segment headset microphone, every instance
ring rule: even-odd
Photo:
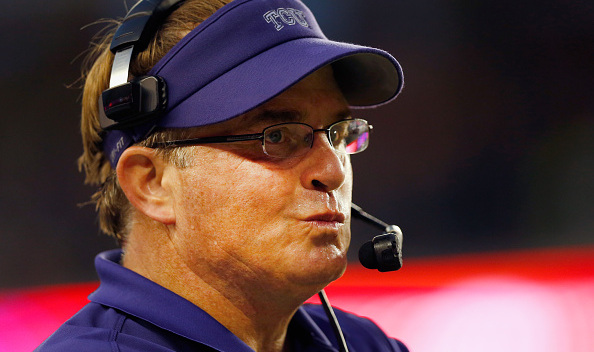
[[[381,272],[394,271],[402,268],[402,244],[403,236],[399,227],[395,225],[390,225],[365,212],[358,205],[351,203],[351,213],[352,217],[362,220],[384,231],[382,234],[375,236],[372,240],[365,243],[359,250],[359,260],[364,267],[370,269],[376,269]],[[325,311],[335,334],[340,352],[349,352],[346,341],[332,307],[323,289],[318,294]]]
[[[353,217],[364,221],[384,231],[384,233],[376,236],[370,241],[363,244],[359,250],[359,260],[364,267],[370,269],[376,269],[381,272],[394,271],[402,268],[402,246],[403,236],[399,227],[395,225],[389,225],[362,210],[359,206],[353,203],[351,208]]]

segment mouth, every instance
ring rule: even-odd
[[[307,217],[304,221],[317,228],[326,232],[337,232],[345,223],[346,216],[344,214],[337,212],[326,212],[317,214]]]

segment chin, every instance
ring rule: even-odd
[[[310,256],[301,258],[296,265],[296,269],[300,269],[298,273],[295,273],[295,280],[299,280],[302,284],[311,285],[322,288],[342,276],[347,266],[347,261],[346,252],[335,248],[326,248],[322,249],[318,248],[314,253],[310,253]]]

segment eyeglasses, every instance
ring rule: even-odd
[[[324,129],[315,129],[310,125],[295,122],[278,124],[267,127],[261,133],[237,135],[205,137],[156,143],[151,147],[175,147],[204,144],[236,142],[254,140],[261,140],[263,152],[270,157],[279,158],[288,158],[301,156],[305,154],[313,147],[314,133],[319,132],[325,132],[330,144],[339,152],[347,154],[355,154],[364,151],[369,143],[369,134],[372,128],[365,119],[346,119],[334,123]]]

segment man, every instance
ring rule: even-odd
[[[386,52],[327,40],[309,10],[297,0],[236,0],[227,4],[213,0],[186,0],[166,11],[167,17],[157,24],[157,32],[144,50],[115,47],[115,60],[108,47],[119,40],[119,31],[98,43],[93,65],[85,77],[82,117],[84,153],[80,160],[90,183],[102,185],[95,197],[103,231],[118,238],[123,249],[100,254],[95,261],[102,285],[88,298],[92,301],[40,346],[39,351],[334,351],[341,347],[323,310],[318,306],[302,306],[303,302],[343,274],[349,245],[352,173],[349,155],[365,150],[370,129],[366,121],[352,117],[350,108],[380,105],[393,99],[403,86],[399,64]],[[337,311],[350,351],[407,351],[401,343],[387,337],[371,321]],[[154,91],[166,95],[166,105],[149,113],[130,110],[136,87],[122,94],[122,87],[134,86],[128,80],[127,67],[133,77],[150,76],[167,85]],[[123,86],[116,76],[123,65],[126,69]],[[143,13],[127,17],[122,27]],[[145,35],[146,27],[131,30]]]

